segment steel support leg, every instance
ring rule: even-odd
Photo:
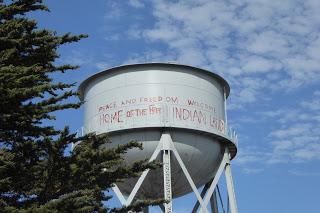
[[[211,212],[214,213],[218,213],[218,206],[216,194],[216,190],[215,189],[211,197],[210,198],[210,202]],[[211,181],[206,184],[205,185],[201,193],[201,197],[203,198],[208,190],[210,185],[213,182]],[[200,206],[199,201],[197,201],[192,211],[192,213],[196,213],[199,207]]]
[[[227,160],[227,152],[225,151],[223,158],[212,182],[204,199],[204,205],[207,206],[214,191],[219,180],[221,175],[223,172],[224,171]],[[202,212],[201,209],[200,212]]]
[[[211,212],[214,213],[218,213],[218,206],[217,201],[216,190],[214,190],[214,192],[211,197],[210,200]]]
[[[207,209],[191,177],[181,158],[174,145],[172,139],[170,135],[170,133],[166,132],[162,134],[160,142],[161,141],[163,141],[163,150],[171,150],[179,164],[190,185],[198,200],[201,206],[201,209],[204,211],[202,212],[208,213]],[[171,177],[170,179],[170,189],[171,187]],[[172,210],[172,205],[171,207],[171,212]],[[172,194],[170,197],[172,198]],[[166,183],[167,182],[163,183],[166,184]]]
[[[163,204],[160,204],[159,207],[162,211],[164,213],[165,213],[165,208]]]
[[[232,177],[231,173],[230,160],[230,156],[228,148],[226,148],[222,161],[216,173],[214,178],[211,183],[206,185],[200,195],[190,175],[174,145],[171,137],[169,133],[163,133],[161,137],[160,141],[156,149],[151,157],[149,161],[153,161],[162,149],[163,155],[163,169],[164,191],[164,198],[169,202],[163,205],[159,205],[163,212],[168,213],[172,213],[172,197],[171,174],[171,154],[173,154],[186,177],[192,189],[196,196],[198,201],[195,206],[192,212],[196,212],[201,205],[200,212],[208,213],[207,206],[210,201],[212,213],[218,213],[217,200],[215,190],[218,181],[223,171],[225,171],[226,181],[231,212],[232,213],[238,213],[237,208]],[[123,205],[130,205],[142,183],[150,170],[145,170],[142,174],[139,179],[134,188],[127,199],[123,196],[116,184],[113,188],[117,196]],[[143,211],[147,212],[148,210]]]
[[[139,178],[132,191],[127,199],[125,198],[116,184],[114,185],[116,186],[112,187],[113,190],[120,201],[122,205],[129,206],[132,202],[136,194],[141,186],[143,182],[150,170],[151,169],[146,169]],[[149,161],[150,162],[156,159],[162,148],[162,144],[163,144],[162,140],[160,140],[155,151],[153,153]]]
[[[143,209],[143,213],[149,213],[149,207],[147,207]]]
[[[163,171],[164,189],[164,197],[166,201],[168,201],[169,202],[164,204],[165,209],[165,213],[172,213],[172,196],[171,177],[171,171],[170,152],[170,138],[166,137],[163,137],[167,139],[168,140],[163,141]]]
[[[115,184],[113,188],[112,186],[112,189],[116,195],[123,206],[125,206],[127,202],[126,198],[125,198],[116,184]]]
[[[206,207],[205,203],[202,198],[198,191],[198,190],[191,177],[180,156],[176,149],[175,148],[173,144],[172,145],[172,150],[180,166],[188,181],[190,185],[190,186],[195,194],[200,204],[201,208],[201,212],[208,213],[208,211]]]
[[[205,183],[204,189],[203,187],[201,194],[199,195],[203,198],[205,195],[212,181],[208,182],[206,185]],[[192,211],[192,213],[196,213],[200,205],[199,201],[197,201]]]
[[[235,194],[233,181],[231,172],[230,157],[229,157],[227,161],[226,167],[225,170],[226,182],[228,194],[230,206],[231,213],[238,213],[237,207]]]

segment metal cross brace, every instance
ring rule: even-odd
[[[224,170],[227,162],[227,157],[229,156],[226,150],[223,157],[223,158],[212,182],[210,186],[204,199],[204,205],[206,205],[207,206],[210,200],[210,198],[212,195],[220,177]],[[200,211],[201,213],[201,210]]]
[[[227,160],[225,171],[226,181],[227,188],[228,194],[228,198],[229,200],[231,213],[238,213],[238,211],[237,207],[235,194],[233,181],[232,176],[231,170],[230,157]]]
[[[164,174],[164,198],[170,201],[163,206],[166,213],[172,212],[172,196],[171,177],[170,152],[173,153],[177,161],[188,181],[193,191],[194,192],[201,207],[200,212],[208,213],[207,207],[219,179],[223,171],[226,170],[226,175],[228,191],[231,207],[231,213],[237,213],[237,209],[235,201],[235,196],[234,192],[232,179],[231,175],[230,160],[230,155],[227,147],[226,147],[222,161],[209,188],[203,200],[202,196],[200,194],[180,156],[173,143],[170,133],[164,132],[161,137],[156,149],[153,153],[149,161],[150,162],[156,159],[161,150],[163,153],[163,160],[164,168],[163,166]],[[142,184],[145,178],[150,170],[146,169],[139,178],[127,200],[116,185],[112,188],[119,199],[122,205],[126,206],[130,205],[135,196]]]
[[[125,198],[116,184],[112,188],[115,193],[123,206],[129,206],[134,198],[137,192],[141,186],[144,180],[148,173],[149,173],[150,169],[147,169],[142,173],[134,187],[129,196],[128,199],[125,199]],[[162,148],[162,144],[161,139],[157,146],[150,159],[149,158],[149,162],[155,160]]]
[[[231,212],[232,213],[238,213],[237,208],[236,202],[234,189],[231,172],[230,159],[230,154],[228,148],[226,147],[224,154],[223,159],[211,184],[204,199],[204,205],[207,206],[213,193],[218,181],[220,177],[224,170],[225,171],[226,181],[227,188]],[[200,209],[200,213],[203,213],[202,209]]]

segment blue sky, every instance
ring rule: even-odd
[[[89,34],[89,37],[76,44],[68,45],[60,49],[61,57],[58,62],[77,64],[82,67],[77,71],[68,73],[63,79],[78,83],[93,74],[106,68],[128,63],[158,61],[163,62],[174,62],[196,66],[214,71],[227,79],[231,87],[231,93],[228,103],[229,123],[237,130],[239,138],[239,152],[233,163],[233,172],[239,211],[247,213],[287,212],[294,213],[306,212],[319,213],[320,145],[320,0],[283,0],[279,1],[259,0],[220,1],[216,0],[184,0],[166,1],[162,0],[96,1],[73,0],[65,1],[47,1],[52,13],[38,13],[34,15],[39,21],[40,26],[55,30],[61,34],[67,32]],[[70,125],[74,131],[82,125],[82,110],[59,113],[57,125]],[[174,201],[175,212],[188,212],[192,202],[192,194],[183,199]]]

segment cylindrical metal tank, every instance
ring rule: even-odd
[[[176,148],[188,170],[196,186],[200,187],[214,177],[215,171],[220,164],[225,146],[229,147],[232,157],[236,155],[236,147],[226,132],[225,99],[229,94],[230,89],[228,83],[221,77],[209,71],[185,65],[162,63],[138,64],[126,65],[109,69],[91,76],[82,83],[79,88],[81,99],[85,101],[84,106],[84,132],[109,133],[113,145],[126,143],[132,140],[136,140],[143,143],[143,151],[132,149],[125,156],[127,162],[150,158],[158,143],[163,132],[169,132]],[[150,172],[136,195],[141,198],[158,198],[163,196],[163,183],[162,170],[158,169]],[[191,191],[186,179],[175,158],[172,156],[172,192],[174,198],[185,194]],[[122,192],[129,194],[138,179],[130,179],[118,185]]]

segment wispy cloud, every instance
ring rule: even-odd
[[[248,0],[231,1],[219,0],[179,0],[175,1],[159,0],[148,1],[132,0],[128,4],[137,9],[151,5],[153,18],[147,25],[136,22],[125,29],[123,35],[132,42],[138,41],[144,43],[143,52],[134,52],[121,62],[125,64],[150,61],[168,61],[198,66],[212,70],[226,77],[231,86],[232,90],[228,109],[245,113],[238,116],[248,125],[257,125],[263,121],[266,125],[264,143],[259,147],[253,147],[250,143],[240,145],[240,150],[235,162],[244,168],[260,168],[260,165],[268,166],[272,164],[308,162],[319,158],[320,134],[320,90],[315,90],[313,99],[306,99],[293,106],[278,106],[272,98],[285,94],[292,94],[300,89],[310,88],[320,83],[320,0],[288,0],[278,1],[258,0],[254,1]],[[119,5],[114,5],[115,15],[121,15]],[[257,112],[258,107],[263,105],[264,112]],[[108,64],[100,63],[97,67],[103,67]],[[252,117],[248,116],[249,109]],[[243,171],[249,173],[249,169]]]
[[[124,15],[125,14],[119,3],[115,1],[109,1],[111,0],[107,1],[108,7],[108,9],[104,16],[104,19],[108,20],[111,19],[118,19]]]
[[[120,39],[121,38],[120,34],[112,33],[111,33],[103,38],[108,41],[116,41]]]
[[[266,134],[263,146],[255,146],[252,144],[244,144],[240,143],[239,153],[235,161],[238,165],[244,168],[248,168],[248,166],[283,164],[294,163],[304,163],[316,160],[320,160],[320,110],[317,105],[312,105],[319,102],[320,95],[316,95],[319,91],[315,91],[310,99],[306,99],[302,101],[294,107],[286,107],[284,106],[275,110],[260,112],[253,112],[252,114],[253,118],[260,117],[259,121],[250,119],[249,117],[243,121],[241,116],[240,119],[242,124],[250,124],[251,121],[253,125],[262,125],[272,126],[271,131],[263,133]]]
[[[262,149],[258,147],[246,146],[240,146],[238,152],[237,156],[235,159],[235,163],[240,166],[247,168],[248,165],[253,166],[251,165],[262,164],[269,158],[270,153],[269,153],[265,150]]]
[[[129,0],[129,4],[133,7],[138,8],[144,8],[145,6],[143,2],[144,1],[138,0]]]
[[[288,173],[296,176],[316,176],[316,177],[320,176],[320,172],[319,171],[315,172],[306,171],[298,170],[289,170]]]
[[[132,54],[131,57],[124,61],[123,64],[137,63],[146,62],[159,62],[159,58],[161,58],[161,61],[170,62],[175,62],[171,60],[173,58],[171,53],[169,52],[164,52],[156,50],[150,50],[152,51],[144,52],[146,53],[142,55],[140,54]]]
[[[318,103],[320,96],[315,96],[310,100],[301,102],[300,106],[296,107],[293,109],[280,110],[273,112],[267,112],[263,114],[274,120],[276,128],[269,135],[270,144],[272,148],[271,157],[268,162],[270,163],[289,162],[303,162],[313,160],[320,159],[320,120],[318,119],[320,116],[320,109],[317,104],[313,108],[313,103]]]
[[[88,64],[92,62],[92,58],[88,53],[84,53],[83,51],[72,50],[72,51],[66,54],[65,56],[58,60],[58,63],[64,63],[81,66],[82,65]]]
[[[276,90],[282,89],[289,90],[301,87],[308,83],[320,82],[320,62],[319,58],[320,52],[320,38],[319,33],[320,21],[318,9],[320,6],[317,0],[300,1],[296,0],[287,0],[276,2],[264,0],[255,1],[243,0],[234,2],[218,0],[201,0],[175,1],[155,0],[153,4],[153,14],[156,20],[154,27],[147,29],[137,29],[135,34],[151,42],[160,42],[167,46],[167,52],[171,52],[172,60],[182,63],[203,67],[220,72],[229,79],[233,88],[232,109],[241,108],[241,105],[257,101],[265,88]],[[248,83],[242,79],[253,81],[258,85]],[[159,54],[158,60],[163,60],[164,54]]]
[[[242,171],[246,174],[256,174],[260,173],[264,171],[264,169],[260,168],[244,168]]]
[[[270,133],[270,136],[276,138],[282,139],[283,138],[287,138],[299,136],[304,135],[308,135],[310,134],[310,130],[312,127],[311,125],[305,124],[294,124],[294,125],[289,127],[278,130],[276,130]]]
[[[106,69],[110,67],[110,64],[106,62],[98,62],[94,65],[100,70]]]
[[[315,99],[310,102],[302,102],[301,105],[307,109],[312,110],[320,110],[320,97],[317,99]]]

